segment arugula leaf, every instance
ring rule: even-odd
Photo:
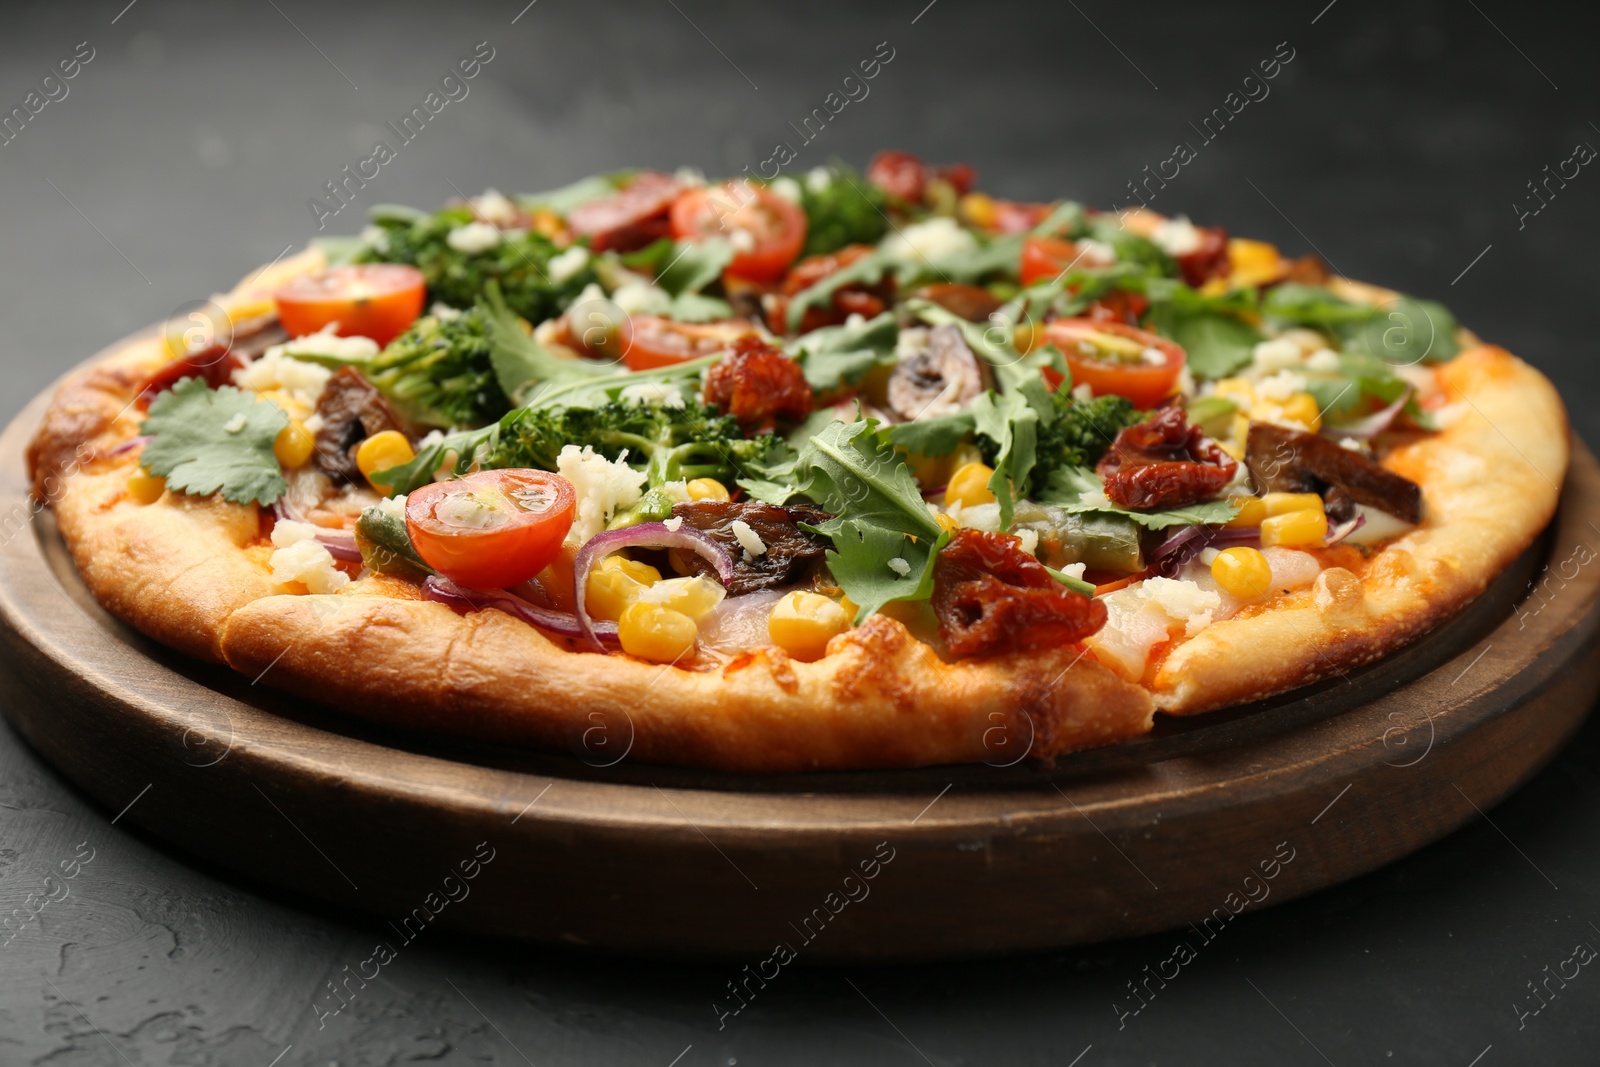
[[[925,457],[940,457],[948,455],[956,449],[975,428],[974,414],[970,411],[956,411],[945,414],[896,424],[888,428],[891,440],[896,447]]]
[[[1063,201],[1055,206],[1049,214],[1029,232],[1032,236],[1053,237],[1065,233],[1082,233],[1086,227],[1087,215],[1083,205],[1074,201]]]
[[[514,199],[526,210],[545,209],[564,216],[580,205],[610,195],[626,183],[633,175],[633,171],[622,171],[617,173],[590,176],[553,190],[535,194],[518,194]]]
[[[1226,498],[1163,511],[1137,511],[1119,507],[1105,497],[1103,480],[1095,471],[1087,468],[1061,467],[1051,473],[1044,491],[1037,496],[1041,502],[1058,506],[1070,513],[1096,512],[1123,515],[1150,529],[1162,529],[1175,525],[1219,524],[1229,521],[1237,514],[1238,506],[1234,501]]]
[[[795,491],[808,497],[835,516],[814,529],[834,542],[834,550],[827,555],[830,568],[849,598],[861,607],[856,621],[863,620],[891,600],[926,598],[930,592],[934,559],[948,537],[929,512],[913,474],[873,419],[830,423],[808,441],[794,460]],[[888,564],[897,558],[906,561],[909,572],[902,576]]]
[[[733,309],[729,303],[721,299],[694,292],[684,292],[673,298],[665,316],[679,322],[692,323],[707,322],[725,319],[733,317]]]
[[[954,251],[934,256],[930,262],[924,262],[920,258],[905,264],[897,276],[901,284],[906,284],[912,275],[919,277],[934,276],[940,280],[973,284],[989,276],[999,274],[1014,277],[1018,274],[1020,258],[1024,239],[1022,235],[1006,235],[993,238],[973,248]]]
[[[734,258],[735,250],[728,241],[715,237],[706,239],[673,241],[664,237],[641,250],[621,256],[622,264],[632,270],[648,270],[653,277],[655,284],[675,297],[688,293],[696,293],[720,279],[723,271]]]
[[[271,505],[288,489],[273,448],[276,436],[288,423],[288,416],[275,404],[228,385],[212,391],[202,378],[185,378],[152,401],[140,432],[151,437],[142,450],[141,463],[150,473],[166,479],[168,488],[203,497],[220,491],[225,501]]]
[[[486,320],[491,364],[499,383],[507,396],[521,403],[528,388],[536,383],[551,386],[599,379],[617,375],[615,365],[583,360],[561,359],[525,332],[519,319],[507,306],[496,283],[489,282],[481,305]]]
[[[854,326],[847,324],[818,328],[787,344],[786,350],[800,365],[813,392],[826,395],[857,383],[873,368],[894,363],[899,330],[893,313],[887,312]]]
[[[1252,363],[1254,346],[1266,338],[1257,329],[1235,316],[1208,310],[1188,313],[1178,311],[1174,304],[1166,304],[1152,311],[1152,321],[1158,332],[1178,343],[1187,353],[1187,366],[1196,378],[1212,380],[1227,377]]]
[[[885,272],[895,266],[898,262],[878,248],[796,294],[790,299],[784,323],[790,332],[798,331],[807,310],[813,307],[825,306],[831,303],[834,295],[840,289],[852,285],[872,286],[881,281]]]
[[[1002,394],[988,390],[970,406],[976,434],[995,444],[994,473],[987,484],[1000,508],[1000,527],[1009,528],[1017,500],[1026,495],[1029,478],[1037,458],[1036,450],[1041,414],[1023,393],[1015,391]]]
[[[1367,353],[1393,365],[1445,362],[1460,353],[1456,335],[1458,324],[1453,314],[1440,303],[1403,295],[1379,305],[1360,304],[1343,299],[1320,287],[1292,283],[1277,287],[1266,296],[1261,308],[1264,313],[1291,323],[1320,327],[1338,338],[1346,351]]]

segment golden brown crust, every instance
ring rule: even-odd
[[[626,751],[631,759],[751,772],[914,766],[958,762],[1011,763],[1025,752],[1038,760],[1147,732],[1154,708],[1184,715],[1268,695],[1376,658],[1458,609],[1530,543],[1552,515],[1567,459],[1566,414],[1546,379],[1501,349],[1477,347],[1440,369],[1440,381],[1468,410],[1452,428],[1394,452],[1385,464],[1423,484],[1429,516],[1421,527],[1375,554],[1362,578],[1338,566],[1251,616],[1217,623],[1171,650],[1148,689],[1124,680],[1077,647],[947,664],[890,617],[878,616],[835,640],[817,663],[797,663],[776,649],[757,650],[715,671],[692,671],[573,650],[492,609],[461,617],[443,605],[416,600],[415,586],[383,578],[358,581],[333,596],[295,595],[273,585],[256,509],[168,494],[154,505],[138,505],[124,490],[136,459],[110,450],[137,432],[131,394],[165,354],[151,337],[72,377],[62,386],[28,452],[36,493],[50,502],[88,588],[111,612],[163,643],[360,716],[400,726],[574,751],[604,762]],[[254,292],[319,263],[308,254],[253,282]]]

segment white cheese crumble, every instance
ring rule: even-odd
[[[707,185],[707,179],[704,173],[699,169],[685,165],[678,168],[673,176],[680,185],[688,187],[702,187]]]
[[[663,520],[662,525],[671,532],[676,532],[682,527],[684,520],[682,516],[674,516]]]
[[[1108,243],[1090,238],[1084,238],[1074,242],[1085,263],[1091,265],[1110,265],[1118,262],[1114,247]]]
[[[1202,237],[1199,231],[1185,215],[1163,221],[1150,235],[1150,240],[1170,255],[1179,256],[1194,252],[1201,246]]]
[[[1082,580],[1086,570],[1086,563],[1082,562],[1075,562],[1058,568],[1062,573],[1077,579]]]
[[[314,408],[318,398],[331,375],[330,370],[312,363],[296,360],[286,355],[282,346],[274,346],[258,359],[235,371],[232,376],[233,384],[241,388],[257,392],[281,389],[292,399],[307,408]]]
[[[611,299],[622,311],[629,315],[642,314],[665,314],[671,307],[671,297],[666,291],[646,282],[630,282],[618,288],[612,295]]]
[[[314,412],[303,420],[302,424],[306,431],[314,435],[321,431],[324,425],[324,420],[320,413]]]
[[[387,231],[381,227],[374,225],[368,225],[361,231],[360,240],[367,246],[381,253],[389,251],[389,240]]]
[[[1080,383],[1072,387],[1071,394],[1075,400],[1086,402],[1094,399],[1094,393],[1092,387],[1087,383]]]
[[[627,464],[625,452],[614,462],[595,452],[592,446],[579,447],[570,444],[563,447],[557,458],[557,472],[573,484],[577,498],[577,515],[565,540],[581,545],[604,529],[617,510],[638,503],[646,480],[645,472],[636,470]]]
[[[547,273],[551,281],[559,286],[577,275],[589,262],[589,251],[581,246],[575,245],[549,259]]]
[[[441,301],[435,301],[428,310],[429,315],[441,321],[450,321],[460,318],[462,312],[458,309],[451,306]]]
[[[387,497],[381,500],[375,505],[381,513],[392,519],[404,521],[405,517],[405,508],[407,497],[404,493],[391,497]]]
[[[736,252],[748,253],[754,250],[756,243],[754,235],[748,230],[740,228],[735,228],[730,231],[727,236],[728,243],[733,247]]]
[[[1161,608],[1169,617],[1185,622],[1186,636],[1191,636],[1212,623],[1212,613],[1222,605],[1219,593],[1202,589],[1196,582],[1155,576],[1144,580],[1140,587],[1150,602]]]
[[[300,354],[312,354],[333,356],[349,360],[369,360],[379,352],[381,346],[371,339],[363,336],[342,337],[335,334],[338,323],[331,323],[319,332],[298,337],[268,349],[264,356],[276,351],[291,357]]]
[[[651,405],[669,408],[682,408],[686,405],[681,388],[666,383],[658,382],[644,382],[624,387],[619,394],[619,399],[625,402],[640,405]]]
[[[350,582],[349,576],[337,568],[327,548],[316,539],[317,527],[309,523],[281,520],[275,524],[271,537],[275,550],[269,558],[272,581],[280,585],[299,581],[313,594],[333,593]]]
[[[789,176],[780,176],[771,183],[769,187],[774,193],[792,202],[798,203],[801,199],[802,193],[799,183]]]
[[[911,566],[908,561],[901,557],[896,557],[887,561],[888,568],[900,577],[905,577],[909,575],[911,571]]]
[[[824,192],[832,185],[833,175],[827,167],[819,166],[809,171],[806,178],[807,187],[813,192],[819,194]]]
[[[1218,591],[1203,588],[1195,581],[1153,577],[1100,598],[1108,613],[1108,620],[1104,627],[1085,641],[1098,657],[1126,677],[1136,679],[1143,674],[1152,648],[1159,642],[1171,639],[1174,630],[1181,624],[1184,637],[1191,637],[1211,624],[1223,601]]]
[[[1039,534],[1037,530],[1029,528],[1023,528],[1016,531],[1015,535],[1018,539],[1021,550],[1031,555],[1035,555],[1039,540]]]
[[[485,190],[475,203],[474,210],[478,217],[488,223],[508,228],[516,225],[520,218],[520,210],[513,201],[492,187]]]
[[[767,547],[755,530],[746,522],[742,520],[736,520],[731,523],[730,528],[736,539],[743,548],[748,559],[762,555],[767,551]]]
[[[1301,348],[1290,340],[1274,339],[1261,342],[1255,345],[1252,352],[1254,370],[1263,375],[1269,375],[1301,364],[1303,357]]]
[[[976,238],[953,219],[945,217],[936,217],[926,221],[907,226],[885,239],[881,246],[887,256],[904,261],[934,260],[976,247]]]
[[[447,236],[446,242],[453,250],[466,254],[475,254],[485,252],[497,246],[501,241],[501,232],[496,226],[485,222],[475,221],[465,225],[453,228]]]
[[[958,510],[947,508],[947,512],[960,526],[987,532],[998,532],[1000,528],[1000,511],[998,503],[987,503],[962,507]]]
[[[245,427],[247,422],[245,414],[241,412],[232,416],[222,427],[225,432],[232,434],[236,434],[242,431]]]
[[[1306,358],[1305,365],[1309,370],[1321,373],[1338,373],[1341,367],[1339,355],[1331,349],[1324,347],[1313,352]]]
[[[1257,395],[1264,399],[1278,401],[1286,400],[1292,395],[1306,390],[1307,380],[1303,375],[1287,370],[1280,370],[1275,374],[1260,381],[1256,386]]]
[[[1352,437],[1344,437],[1338,442],[1341,447],[1347,450],[1361,453],[1365,453],[1365,443],[1359,439]]]

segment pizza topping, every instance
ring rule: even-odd
[[[771,641],[795,659],[808,663],[825,655],[827,644],[833,637],[850,629],[852,624],[851,614],[838,600],[813,592],[795,590],[785,594],[773,605],[767,621],[767,632]]]
[[[558,475],[536,470],[492,470],[429,485],[408,494],[405,505],[406,529],[415,551],[433,570],[468,588],[500,589],[526,582],[554,560],[573,521],[577,498],[571,483]]]
[[[566,219],[574,234],[589,237],[591,251],[598,252],[612,249],[624,252],[642,248],[667,235],[669,228],[668,211],[683,188],[675,177],[660,172],[644,171],[635,176],[624,188],[610,195],[590,200],[573,208]]]
[[[1118,322],[1083,318],[1054,320],[1045,327],[1045,340],[1061,348],[1075,384],[1087,385],[1095,397],[1110,394],[1126,397],[1137,407],[1145,409],[1156,407],[1176,390],[1180,374],[1186,364],[1186,354],[1179,345],[1148,331]]]
[[[314,333],[331,326],[339,336],[364,336],[384,345],[405,330],[422,312],[425,296],[425,280],[422,272],[412,266],[396,264],[350,264],[296,278],[274,294],[280,321],[292,338]]]
[[[790,300],[804,291],[873,254],[874,250],[870,245],[848,245],[831,253],[811,256],[799,262],[788,272],[778,295],[769,298],[764,309],[767,321],[776,332],[787,332],[789,328],[787,320]],[[803,334],[828,326],[842,324],[852,315],[874,318],[885,311],[894,298],[893,277],[882,276],[870,282],[845,285],[831,291],[831,302],[806,308],[794,331]]]
[[[269,560],[273,581],[278,584],[301,583],[313,594],[335,593],[350,581],[349,576],[337,568],[334,558],[327,546],[317,539],[318,527],[311,524],[282,519],[273,526],[271,541],[275,548]]]
[[[185,378],[153,400],[140,432],[150,437],[141,450],[140,463],[150,474],[165,478],[167,489],[206,497],[219,492],[228,502],[270,504],[281,496],[288,486],[274,452],[274,442],[289,420],[279,407],[229,385],[212,390],[201,378]],[[226,428],[243,418],[235,432]]]
[[[731,353],[706,371],[703,395],[706,403],[715,406],[736,419],[743,428],[760,432],[769,431],[778,420],[797,421],[810,414],[815,399],[800,366],[780,350],[754,336],[747,336],[734,341]]]
[[[650,522],[599,534],[582,546],[574,559],[575,613],[584,634],[591,634],[594,619],[587,607],[591,575],[605,558],[624,548],[655,548],[675,550],[685,559],[694,554],[708,563],[725,586],[733,579],[735,565],[731,554],[713,538],[686,524],[673,531],[660,522]],[[679,634],[680,626],[662,612],[683,613],[657,604],[648,604],[649,610],[637,612],[631,623],[619,619],[619,626],[634,627],[640,648],[648,644],[651,651],[658,651]],[[624,620],[628,611],[642,599],[623,611]],[[595,640],[597,650],[604,651]]]
[[[357,461],[357,450],[368,437],[387,431],[398,431],[401,425],[398,416],[373,384],[357,369],[346,365],[334,372],[329,378],[317,402],[316,414],[322,422],[315,434],[315,462],[317,467],[338,481],[360,483],[365,477]]]
[[[732,246],[734,253],[725,269],[729,275],[759,282],[775,282],[800,253],[806,239],[807,217],[799,206],[763,186],[735,180],[721,186],[692,189],[679,196],[671,207],[671,225],[673,236],[687,240],[722,239]]]
[[[443,603],[459,613],[491,609],[500,610],[539,629],[571,639],[586,639],[585,631],[580,627],[576,616],[537,604],[504,590],[485,590],[465,588],[441,576],[433,575],[425,578],[420,585],[423,600]],[[587,633],[605,649],[614,649],[621,647],[616,622],[598,621],[591,624]]]
[[[1422,497],[1419,485],[1385,468],[1373,460],[1322,436],[1255,422],[1250,426],[1245,461],[1261,492],[1278,491],[1327,494],[1336,489],[1356,503],[1381,510],[1413,525],[1422,521]]]
[[[801,580],[826,551],[827,539],[800,527],[800,523],[816,526],[830,519],[829,514],[808,505],[780,506],[753,501],[736,503],[703,500],[675,504],[672,518],[681,520],[686,527],[699,531],[723,547],[734,561],[731,573],[725,580],[730,596],[787,585]],[[677,561],[680,568],[692,573],[708,573],[713,566],[697,556],[683,556]]]
[[[940,623],[940,635],[953,654],[963,656],[1064,645],[1080,641],[1100,628],[1107,618],[1104,606],[1097,600],[1066,589],[1038,561],[1020,550],[1016,537],[960,529],[940,552],[935,566],[932,602]]]
[[[1182,408],[1171,407],[1146,422],[1122,430],[1096,468],[1105,481],[1105,494],[1112,502],[1129,509],[1150,511],[1188,506],[1215,497],[1232,478],[1238,465],[1196,427],[1187,426]]]
[[[888,406],[898,416],[907,420],[939,416],[966,407],[984,391],[989,376],[955,326],[939,326],[927,333],[927,347],[899,362],[890,377],[887,389]]]

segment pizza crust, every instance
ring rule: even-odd
[[[224,662],[261,682],[377,722],[459,736],[572,751],[596,763],[618,758],[744,772],[885,768],[976,762],[1004,765],[1117,742],[1150,730],[1155,709],[1187,715],[1287,690],[1381,656],[1457,610],[1532,542],[1553,513],[1567,461],[1566,415],[1547,379],[1500,348],[1475,347],[1441,369],[1442,381],[1471,408],[1454,427],[1391,454],[1385,464],[1423,484],[1428,513],[1423,525],[1373,556],[1362,579],[1340,568],[1326,570],[1309,590],[1283,595],[1253,616],[1217,623],[1171,650],[1149,688],[1121,678],[1080,646],[945,663],[900,623],[881,614],[834,640],[816,663],[795,662],[775,647],[756,651],[715,670],[690,670],[574,649],[496,610],[460,615],[393,579],[364,579],[330,595],[295,595],[272,583],[257,508],[167,494],[154,505],[139,505],[125,491],[137,454],[111,451],[138,432],[132,392],[166,356],[158,339],[144,338],[64,382],[28,452],[35,494],[54,505],[59,528],[89,589],[112,613],[158,641],[204,660]],[[278,265],[231,295],[240,301],[322,263],[314,251]]]

